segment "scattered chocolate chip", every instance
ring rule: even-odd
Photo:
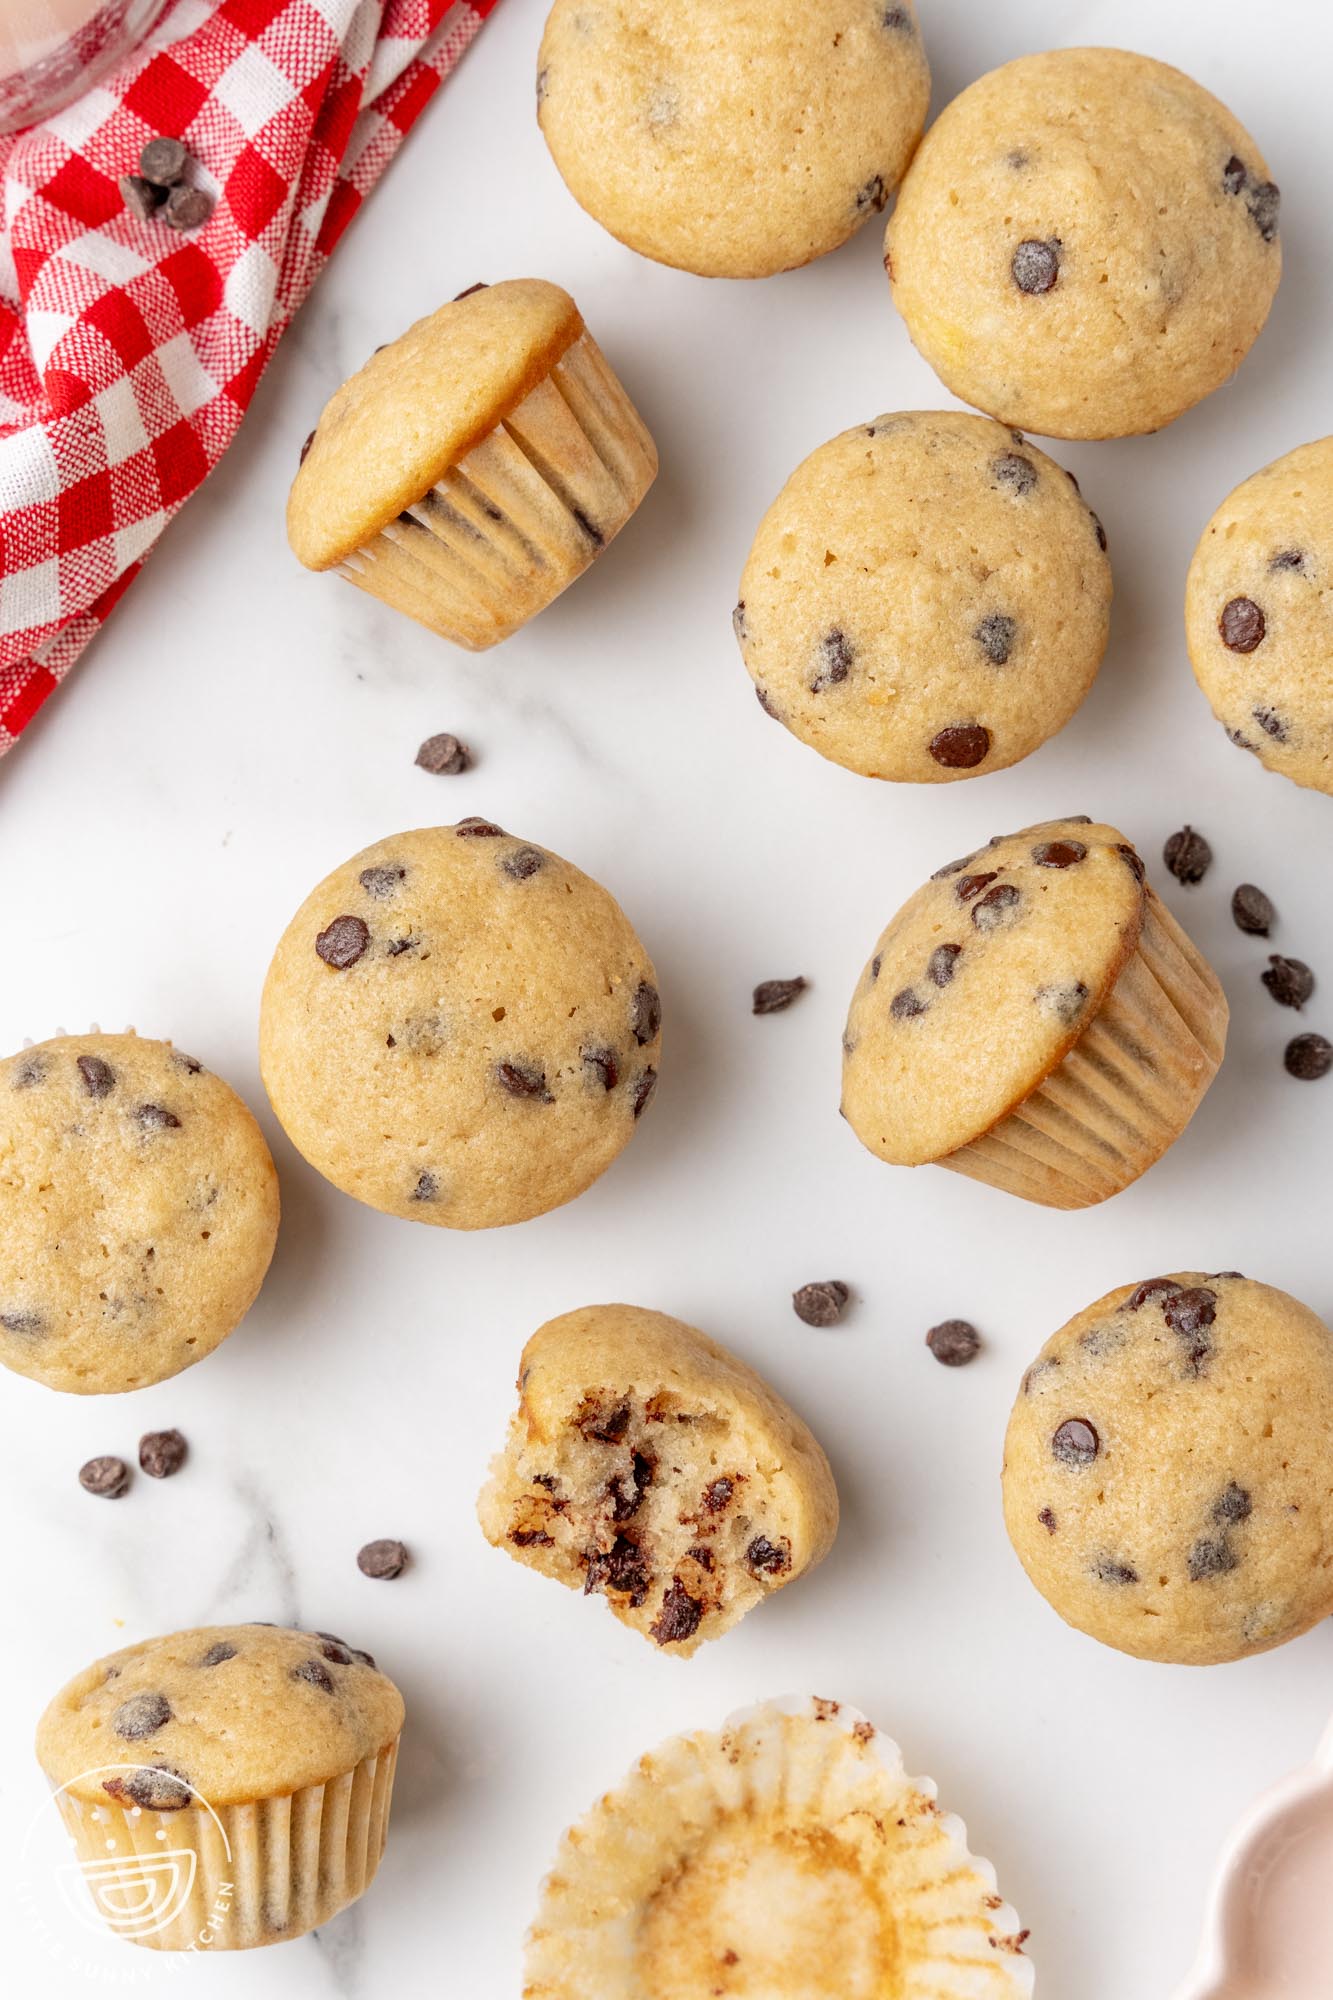
[[[607,1484],[606,1495],[611,1504],[611,1519],[619,1524],[633,1518],[641,1506],[644,1492],[653,1484],[654,1461],[644,1454],[634,1450],[629,1475],[617,1474]]]
[[[228,1642],[220,1640],[207,1650],[198,1663],[201,1668],[209,1668],[226,1662],[237,1657],[237,1648]]]
[[[8,1308],[0,1311],[0,1328],[10,1333],[27,1337],[39,1336],[47,1332],[47,1323],[44,1314],[32,1308]]]
[[[1259,606],[1247,597],[1237,597],[1227,602],[1220,615],[1218,628],[1224,645],[1235,653],[1248,654],[1254,651],[1264,638],[1266,629],[1265,617]]]
[[[506,1093],[517,1098],[552,1103],[554,1098],[548,1087],[544,1069],[531,1063],[503,1061],[494,1066],[495,1079]]]
[[[121,1738],[131,1741],[141,1740],[155,1733],[173,1719],[173,1711],[167,1698],[159,1692],[142,1692],[130,1697],[116,1708],[111,1718],[111,1726]]]
[[[1257,706],[1252,709],[1252,716],[1266,735],[1276,742],[1284,743],[1289,739],[1286,723],[1271,707]]]
[[[785,1010],[807,987],[808,982],[802,975],[795,978],[765,981],[755,987],[752,996],[752,1013],[757,1016],[766,1015]]]
[[[1024,496],[1030,493],[1038,483],[1038,471],[1032,461],[1018,452],[1005,452],[992,461],[992,475],[996,484],[1006,487],[1017,495]]]
[[[149,222],[166,200],[165,190],[153,184],[142,175],[128,174],[119,177],[118,186],[125,208],[140,221]]]
[[[779,712],[765,688],[756,684],[755,691],[757,701],[767,716],[773,719],[781,719]]]
[[[1146,1304],[1156,1299],[1164,1299],[1181,1293],[1184,1288],[1178,1282],[1165,1277],[1155,1277],[1138,1284],[1122,1304],[1121,1310],[1136,1312]]]
[[[166,1812],[182,1810],[191,1804],[193,1795],[189,1781],[183,1773],[168,1766],[141,1766],[126,1778],[116,1777],[102,1781],[102,1789],[114,1799],[128,1801],[146,1811]]]
[[[1184,1338],[1190,1338],[1212,1325],[1216,1316],[1217,1295],[1206,1287],[1199,1286],[1176,1290],[1164,1298],[1162,1310],[1165,1320],[1174,1332]]]
[[[1116,849],[1138,882],[1143,883],[1146,878],[1146,870],[1144,862],[1135,849],[1127,843],[1117,843]]]
[[[145,181],[160,189],[169,189],[179,182],[187,164],[188,154],[184,144],[177,138],[162,136],[148,141],[141,150],[138,163],[139,172]]]
[[[1236,927],[1247,934],[1267,937],[1276,917],[1274,905],[1265,893],[1252,884],[1242,884],[1234,891],[1231,901],[1231,911]]]
[[[966,903],[972,901],[987,886],[998,879],[998,871],[988,871],[963,875],[955,885],[955,894],[959,901]]]
[[[49,1060],[45,1054],[35,1052],[22,1057],[16,1065],[10,1085],[15,1090],[24,1090],[36,1087],[44,1082],[48,1074]]]
[[[1270,572],[1277,573],[1289,571],[1303,572],[1305,568],[1305,554],[1299,550],[1287,549],[1274,552],[1269,561],[1268,568]]]
[[[1261,974],[1261,982],[1278,1004],[1299,1010],[1313,992],[1315,983],[1314,976],[1308,965],[1301,961],[1279,955],[1269,955],[1269,969]]]
[[[414,760],[416,766],[433,775],[457,775],[470,768],[473,760],[469,749],[456,736],[446,733],[431,735],[420,744]]]
[[[638,1045],[643,1046],[655,1039],[661,1028],[661,1004],[657,988],[648,982],[641,981],[635,991],[630,1005],[630,1029]]]
[[[392,865],[382,865],[368,868],[361,872],[358,878],[361,887],[376,900],[386,900],[392,896],[405,878],[405,867]]]
[[[308,433],[301,446],[298,458],[298,464],[303,466],[315,440],[316,432],[313,430]]]
[[[649,1065],[636,1079],[630,1093],[630,1100],[633,1118],[637,1121],[655,1093],[658,1080],[656,1069]]]
[[[541,851],[531,846],[524,845],[502,857],[500,864],[502,872],[511,879],[517,881],[528,880],[544,866],[546,857]]]
[[[1095,511],[1089,508],[1088,513],[1099,549],[1104,553],[1108,550],[1108,537],[1102,521]]]
[[[307,1683],[330,1695],[334,1692],[334,1683],[325,1666],[318,1658],[308,1658],[291,1669],[289,1677]]]
[[[352,1664],[352,1653],[345,1643],[334,1635],[325,1633],[316,1634],[325,1642],[321,1647],[321,1656],[332,1664],[348,1665]]]
[[[489,289],[488,281],[477,281],[456,294],[452,302],[459,302],[485,289]],[[546,75],[543,70],[542,75]]]
[[[707,1572],[711,1572],[715,1567],[713,1552],[704,1545],[687,1549],[687,1558],[696,1562]]]
[[[1234,1525],[1247,1520],[1253,1511],[1250,1493],[1232,1481],[1222,1492],[1212,1509],[1212,1518],[1220,1524]]]
[[[440,1192],[440,1184],[438,1176],[429,1170],[423,1170],[418,1176],[409,1197],[410,1201],[417,1203],[432,1203],[438,1200]]]
[[[929,753],[935,762],[946,768],[961,769],[974,767],[983,761],[989,751],[991,739],[988,729],[976,724],[951,725],[938,732],[928,745]]]
[[[1247,198],[1247,210],[1265,243],[1273,241],[1277,234],[1280,206],[1280,191],[1277,185],[1270,181],[1253,185]]]
[[[1039,295],[1050,291],[1056,284],[1059,272],[1060,239],[1025,239],[1016,246],[1011,259],[1011,275],[1018,288],[1026,294]]]
[[[1108,1557],[1099,1557],[1093,1565],[1093,1573],[1099,1581],[1117,1586],[1128,1586],[1139,1583],[1139,1573],[1130,1565]]]
[[[878,980],[882,967],[882,955],[877,953],[872,959],[869,970],[872,983]]]
[[[1202,881],[1213,859],[1211,847],[1204,837],[1187,824],[1168,838],[1164,846],[1163,859],[1168,872],[1182,885],[1193,886]]]
[[[908,1019],[921,1016],[927,1011],[928,1005],[912,988],[904,988],[895,994],[890,1004],[890,1015],[896,1019]]]
[[[842,1318],[850,1297],[849,1287],[841,1280],[808,1282],[792,1294],[793,1309],[800,1320],[809,1326],[822,1328],[834,1325]]]
[[[629,1424],[630,1412],[628,1403],[622,1403],[613,1407],[609,1412],[598,1405],[577,1420],[579,1430],[586,1440],[611,1443],[616,1443],[621,1440]]]
[[[1308,1033],[1296,1037],[1289,1042],[1284,1053],[1284,1065],[1289,1074],[1300,1080],[1318,1080],[1325,1076],[1333,1066],[1333,1043],[1320,1034]]]
[[[754,1573],[773,1575],[781,1574],[791,1567],[791,1545],[783,1539],[777,1545],[764,1535],[758,1535],[748,1545],[745,1552],[745,1560],[748,1568]]]
[[[77,1066],[87,1094],[94,1098],[103,1098],[110,1094],[115,1084],[115,1073],[109,1064],[99,1057],[92,1055],[82,1055],[77,1058]]]
[[[949,1368],[964,1366],[971,1362],[979,1352],[982,1344],[976,1328],[966,1320],[955,1318],[936,1324],[926,1334],[925,1343],[936,1360]]]
[[[888,189],[882,176],[876,174],[857,193],[854,206],[857,214],[864,215],[882,210],[888,198]]]
[[[1003,665],[1008,662],[1017,632],[1017,622],[1010,616],[996,613],[985,616],[974,630],[973,637],[988,660],[995,665]]]
[[[401,1575],[409,1560],[408,1550],[401,1540],[385,1538],[371,1541],[360,1549],[356,1558],[357,1566],[363,1575],[373,1579],[392,1579]]]
[[[910,34],[915,32],[915,21],[909,8],[899,5],[894,5],[885,9],[881,17],[881,25],[886,29],[893,32],[905,32]]]
[[[619,1080],[619,1067],[614,1051],[606,1047],[581,1049],[582,1065],[590,1080],[601,1085],[608,1093],[615,1088]]]
[[[1040,1509],[1037,1515],[1038,1522],[1051,1534],[1056,1533],[1058,1524],[1056,1516],[1051,1508],[1047,1506]]]
[[[367,926],[358,916],[344,914],[335,918],[325,930],[318,934],[315,943],[316,953],[325,964],[336,970],[348,969],[359,961],[368,948],[371,937]]]
[[[100,1456],[87,1461],[79,1471],[79,1482],[85,1491],[100,1497],[119,1498],[127,1491],[130,1481],[130,1472],[124,1461],[116,1456]]]
[[[172,188],[160,213],[167,225],[183,233],[193,232],[205,224],[213,214],[215,204],[212,196],[202,189],[177,185]]]
[[[457,838],[483,838],[504,837],[504,831],[499,825],[476,816],[468,816],[458,822],[454,830]]]
[[[707,1513],[714,1514],[723,1512],[733,1497],[734,1483],[730,1478],[723,1476],[714,1480],[705,1488],[702,1498],[702,1506]]]
[[[1081,842],[1061,840],[1041,843],[1032,849],[1032,859],[1038,866],[1060,870],[1065,870],[1080,863],[1086,858],[1088,850]]]
[[[840,628],[833,628],[822,638],[817,649],[815,671],[809,684],[811,692],[818,693],[847,679],[855,656],[851,643]]]
[[[733,630],[738,642],[743,642],[747,636],[746,609],[745,600],[740,600],[734,607],[732,615]]]
[[[1072,1025],[1081,1015],[1089,996],[1089,989],[1083,981],[1070,981],[1062,983],[1044,985],[1036,989],[1034,998],[1039,1008],[1066,1026]]]
[[[513,1529],[508,1536],[508,1540],[517,1547],[524,1548],[535,1546],[554,1546],[553,1537],[543,1530],[527,1529]]]
[[[1098,1455],[1100,1444],[1098,1433],[1092,1424],[1080,1417],[1063,1421],[1052,1436],[1051,1447],[1053,1455],[1059,1462],[1072,1467],[1081,1467],[1091,1464]]]
[[[1245,164],[1238,156],[1232,155],[1225,164],[1222,174],[1222,185],[1225,192],[1233,196],[1241,192],[1249,177],[1248,170]]]
[[[972,907],[971,918],[973,924],[978,930],[989,933],[1015,920],[1021,900],[1021,892],[1014,884],[999,882],[989,889]]]
[[[688,1593],[679,1577],[675,1577],[664,1596],[659,1616],[649,1628],[650,1635],[660,1646],[688,1640],[697,1631],[703,1615],[703,1604]]]
[[[646,1558],[636,1544],[626,1535],[618,1533],[610,1551],[592,1550],[584,1558],[585,1573],[584,1594],[613,1593],[628,1596],[631,1606],[636,1608],[643,1603],[651,1586],[651,1575]]]
[[[186,1439],[177,1429],[146,1433],[140,1440],[138,1457],[141,1469],[151,1477],[162,1479],[174,1476],[185,1463],[188,1450]]]
[[[1238,1566],[1239,1559],[1229,1541],[1224,1537],[1198,1539],[1189,1551],[1187,1567],[1190,1580],[1195,1582],[1232,1571]]]
[[[938,946],[932,951],[927,967],[928,976],[937,989],[947,986],[954,976],[958,961],[963,952],[963,946],[953,943],[945,943]]]

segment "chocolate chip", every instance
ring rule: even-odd
[[[835,628],[826,633],[817,648],[815,672],[809,684],[811,692],[818,693],[847,679],[855,655],[851,643],[840,628]]]
[[[458,302],[471,296],[482,290],[489,289],[488,281],[477,281],[456,294],[452,302]]]
[[[408,1564],[410,1554],[402,1541],[390,1538],[372,1540],[361,1548],[356,1557],[357,1567],[363,1575],[376,1580],[396,1579]]]
[[[1083,981],[1070,981],[1062,983],[1045,985],[1036,989],[1035,1000],[1039,1008],[1066,1026],[1072,1025],[1081,1015],[1089,996],[1089,989]]]
[[[989,731],[981,725],[973,724],[951,725],[938,732],[928,745],[929,753],[934,760],[943,767],[957,769],[971,768],[981,763],[989,752],[991,740]]]
[[[536,1065],[519,1061],[501,1061],[494,1066],[495,1079],[504,1091],[515,1098],[551,1103],[555,1100],[548,1088],[544,1069]]]
[[[658,1080],[656,1069],[649,1065],[636,1079],[630,1093],[630,1100],[633,1118],[637,1121],[655,1093]]]
[[[1194,1543],[1188,1554],[1187,1567],[1190,1580],[1195,1582],[1232,1571],[1238,1566],[1239,1559],[1229,1541],[1224,1537],[1214,1538],[1202,1538]]]
[[[1216,1316],[1217,1295],[1207,1288],[1201,1286],[1176,1290],[1165,1298],[1162,1309],[1165,1320],[1172,1330],[1183,1338],[1191,1338],[1213,1324]]]
[[[996,613],[985,616],[974,630],[973,637],[988,660],[994,665],[1003,665],[1008,662],[1017,632],[1017,622],[1010,616]]]
[[[876,174],[858,192],[855,198],[855,210],[858,215],[864,215],[882,210],[888,198],[888,189],[882,176]]]
[[[457,838],[483,838],[504,837],[504,831],[499,825],[476,816],[468,816],[458,822],[454,830]]]
[[[1264,638],[1266,629],[1265,617],[1259,606],[1247,597],[1237,597],[1228,601],[1221,612],[1218,627],[1224,645],[1235,653],[1248,654],[1254,651]]]
[[[128,1777],[102,1780],[102,1789],[110,1796],[118,1800],[124,1799],[146,1811],[166,1812],[183,1810],[192,1803],[192,1791],[189,1781],[183,1773],[171,1767],[159,1765],[138,1768]]]
[[[1269,969],[1261,974],[1261,982],[1278,1004],[1299,1010],[1312,993],[1315,985],[1314,975],[1308,965],[1301,961],[1279,955],[1269,955]]]
[[[1289,571],[1303,572],[1305,568],[1305,555],[1301,550],[1287,549],[1274,552],[1269,561],[1268,568],[1270,572],[1277,573]]]
[[[950,1368],[963,1366],[971,1362],[979,1352],[982,1344],[977,1330],[969,1321],[955,1318],[946,1320],[932,1327],[925,1336],[925,1343],[937,1361]]]
[[[1100,1444],[1098,1433],[1092,1424],[1080,1417],[1063,1421],[1052,1436],[1051,1445],[1053,1455],[1060,1463],[1073,1467],[1083,1467],[1092,1463],[1098,1455]]]
[[[20,1059],[15,1068],[11,1083],[13,1090],[24,1090],[38,1086],[46,1080],[49,1068],[49,1059],[44,1053],[34,1052]]]
[[[707,1513],[714,1514],[723,1512],[733,1497],[734,1483],[730,1478],[723,1476],[712,1481],[705,1489],[702,1496],[702,1506]]]
[[[581,1049],[581,1063],[591,1082],[600,1084],[605,1091],[609,1092],[615,1088],[619,1080],[619,1067],[614,1051],[606,1047]]]
[[[1222,187],[1227,194],[1234,196],[1240,193],[1245,186],[1249,177],[1246,165],[1239,157],[1233,154],[1225,164],[1222,174]]]
[[[201,1658],[198,1664],[202,1668],[208,1668],[225,1663],[237,1656],[237,1648],[229,1642],[219,1641],[210,1647]]]
[[[178,138],[161,136],[148,141],[141,150],[138,163],[139,172],[145,181],[160,189],[168,189],[179,182],[188,160],[187,149]]]
[[[1041,843],[1032,849],[1032,859],[1038,866],[1060,870],[1065,870],[1082,862],[1087,856],[1088,849],[1081,842],[1061,840]]]
[[[115,1073],[109,1064],[99,1057],[91,1055],[82,1055],[77,1058],[77,1066],[87,1094],[94,1098],[103,1098],[110,1094],[115,1084]]]
[[[100,1497],[119,1498],[127,1491],[130,1481],[130,1472],[124,1461],[116,1456],[99,1456],[83,1464],[78,1476],[80,1484],[85,1491]]]
[[[1126,843],[1117,843],[1116,850],[1138,882],[1143,883],[1146,878],[1146,869],[1142,859],[1134,848]]]
[[[358,878],[361,887],[376,900],[386,900],[395,894],[405,877],[406,869],[398,865],[379,865],[362,870]]]
[[[732,615],[733,631],[738,641],[743,642],[747,636],[746,609],[745,600],[740,600],[734,607]]]
[[[1231,911],[1236,927],[1247,934],[1267,937],[1276,917],[1274,905],[1265,893],[1252,884],[1242,884],[1234,891],[1231,901]]]
[[[1284,744],[1289,739],[1286,723],[1271,707],[1257,706],[1251,710],[1253,718],[1270,738]]]
[[[311,1685],[328,1694],[334,1694],[334,1683],[322,1661],[315,1658],[307,1658],[291,1669],[289,1677]]]
[[[1060,239],[1025,239],[1016,246],[1011,259],[1011,275],[1018,288],[1026,294],[1037,295],[1050,291],[1056,284],[1059,272]]]
[[[890,1004],[890,1015],[896,1019],[908,1019],[921,1016],[927,1011],[928,1005],[912,988],[904,988],[895,994]]]
[[[777,1545],[764,1535],[758,1535],[748,1545],[745,1552],[745,1560],[748,1568],[754,1573],[778,1575],[783,1573],[791,1567],[791,1546],[784,1538]]]
[[[1289,1042],[1284,1053],[1284,1065],[1289,1074],[1300,1080],[1318,1080],[1325,1076],[1333,1066],[1333,1043],[1320,1034],[1308,1033],[1296,1037]]]
[[[928,976],[937,988],[943,988],[949,984],[954,976],[958,960],[963,952],[963,946],[952,943],[938,945],[931,954],[927,967]]]
[[[577,1420],[577,1426],[586,1440],[613,1443],[619,1442],[627,1430],[630,1418],[629,1403],[622,1403],[613,1407],[609,1412],[597,1406]]]
[[[792,1294],[793,1309],[800,1320],[809,1326],[825,1328],[835,1324],[842,1318],[850,1296],[848,1285],[839,1280],[808,1282]]]
[[[991,470],[995,483],[1008,488],[1018,496],[1028,495],[1038,483],[1038,470],[1031,460],[1017,452],[1005,452],[993,460]]]
[[[1098,1557],[1093,1566],[1093,1573],[1099,1581],[1117,1586],[1128,1586],[1139,1583],[1139,1573],[1130,1565],[1108,1557]]]
[[[173,1711],[167,1698],[159,1692],[142,1692],[129,1698],[116,1709],[111,1718],[111,1726],[122,1739],[133,1741],[141,1740],[155,1733],[173,1719]]]
[[[37,1337],[48,1331],[45,1316],[33,1308],[10,1308],[0,1311],[0,1327],[10,1333],[27,1337]]]
[[[1218,1523],[1232,1525],[1240,1523],[1248,1519],[1253,1511],[1250,1493],[1232,1481],[1222,1492],[1212,1509],[1213,1519]]]
[[[183,186],[172,187],[160,214],[167,225],[183,233],[192,232],[205,224],[213,214],[215,204],[212,196],[202,189]]]
[[[1277,185],[1270,181],[1259,183],[1252,187],[1247,198],[1247,211],[1265,242],[1272,242],[1277,235],[1280,206],[1280,191]]]
[[[660,997],[654,985],[641,980],[632,998],[629,1017],[630,1029],[637,1043],[642,1047],[657,1037],[661,1026],[661,1008]]]
[[[757,1016],[783,1011],[806,989],[808,982],[802,975],[795,978],[765,981],[754,988],[752,998],[752,1013]]]
[[[606,1493],[611,1505],[611,1517],[614,1522],[620,1523],[633,1518],[641,1506],[644,1492],[651,1486],[654,1472],[654,1460],[637,1451],[632,1453],[632,1462],[629,1475],[618,1474],[608,1482]]]
[[[781,719],[779,712],[767,692],[762,686],[756,685],[755,690],[756,697],[765,714],[774,719]]]
[[[457,775],[470,768],[473,760],[469,749],[454,735],[447,733],[431,735],[420,744],[414,760],[416,766],[433,775]]]
[[[1165,1277],[1155,1277],[1138,1284],[1122,1304],[1121,1310],[1136,1312],[1146,1304],[1156,1299],[1164,1299],[1180,1293],[1185,1289],[1177,1282]]]
[[[659,1616],[649,1628],[650,1635],[660,1646],[688,1640],[697,1631],[703,1615],[703,1605],[686,1590],[679,1577],[675,1577],[664,1596]]]
[[[1012,884],[1001,882],[989,889],[971,908],[971,921],[978,930],[987,933],[1007,925],[1015,919],[1021,899],[1021,891]]]
[[[955,894],[959,901],[966,903],[974,899],[987,886],[998,879],[998,870],[966,874],[955,884]]]
[[[1182,885],[1193,886],[1202,881],[1213,859],[1211,847],[1204,837],[1187,824],[1167,839],[1163,852],[1164,863],[1169,873]]]
[[[881,24],[885,29],[895,32],[905,32],[911,34],[915,32],[915,21],[909,8],[895,4],[885,9],[881,17]]]
[[[326,1642],[321,1647],[321,1656],[332,1664],[349,1665],[353,1662],[351,1651],[342,1640],[331,1634],[320,1633],[316,1635]]]
[[[1051,1534],[1056,1533],[1058,1524],[1056,1516],[1050,1507],[1043,1507],[1037,1514],[1038,1522]]]
[[[326,929],[317,935],[315,946],[316,953],[325,964],[336,970],[348,969],[359,961],[369,947],[370,937],[368,927],[360,917],[345,914],[336,917]]]
[[[538,849],[525,845],[502,857],[500,864],[502,872],[512,880],[521,881],[529,879],[545,865],[545,855]]]
[[[165,190],[153,184],[141,175],[127,174],[119,177],[118,187],[126,209],[142,222],[150,221],[167,198]]]
[[[610,1551],[591,1550],[584,1558],[585,1574],[584,1595],[599,1592],[628,1595],[631,1606],[636,1608],[643,1603],[651,1586],[651,1574],[645,1557],[636,1544],[624,1534],[618,1534]]]
[[[299,466],[304,464],[314,443],[316,433],[313,429],[305,438],[300,449],[298,460]]]
[[[174,1476],[185,1463],[188,1450],[186,1439],[177,1429],[146,1433],[140,1440],[138,1457],[141,1469],[151,1477],[162,1479]]]
[[[1089,508],[1088,513],[1099,549],[1104,553],[1108,550],[1108,537],[1102,521],[1095,511]]]
[[[537,1546],[554,1546],[554,1538],[544,1530],[524,1529],[515,1529],[510,1531],[507,1539],[514,1545],[521,1548]]]

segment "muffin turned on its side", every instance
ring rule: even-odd
[[[378,352],[332,396],[306,446],[287,506],[289,542],[303,565],[337,573],[460,646],[482,651],[509,636],[548,604],[586,569],[630,518],[657,474],[654,442],[566,292],[540,279],[473,286]]]
[[[843,1110],[858,1137],[878,1157],[900,1165],[938,1164],[1044,1205],[1070,1209],[1098,1203],[1135,1181],[1181,1135],[1220,1064],[1229,1012],[1214,972],[1147,884],[1141,857],[1115,828],[1071,817],[1033,826],[945,866],[908,900],[883,933],[853,995],[844,1041]]]

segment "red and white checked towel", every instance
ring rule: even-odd
[[[147,43],[87,94],[40,126],[0,140],[0,756],[8,749],[95,634],[170,520],[229,445],[276,344],[371,185],[498,0],[173,0]],[[117,184],[151,136],[180,137],[196,164],[186,177],[218,198],[212,218],[192,236],[126,213]]]

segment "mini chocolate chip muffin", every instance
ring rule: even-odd
[[[472,287],[377,353],[331,397],[308,443],[287,504],[288,540],[303,565],[338,574],[460,646],[481,651],[511,635],[582,574],[634,513],[657,473],[654,442],[566,292],[543,280],[525,279]]]
[[[843,1110],[859,1139],[878,1157],[903,1166],[934,1162],[1043,1205],[1074,1209],[1100,1202],[1132,1183],[1180,1136],[1221,1062],[1229,1012],[1215,974],[1146,882],[1141,857],[1115,828],[1071,817],[1031,827],[944,866],[903,906],[880,938],[852,998],[844,1042]]]
[[[667,12],[652,0],[555,0],[540,48],[537,88],[539,122],[556,164],[576,201],[615,236],[647,257],[708,277],[761,277],[805,264],[840,245],[889,200],[920,137],[929,101],[930,76],[911,3],[887,7],[878,0],[676,0]]]
[[[822,445],[795,472],[762,521],[744,570],[733,624],[763,709],[829,759],[868,776],[922,783],[965,778],[1015,764],[1066,723],[1091,687],[1106,645],[1112,585],[1104,531],[1068,474],[1021,435],[987,418],[943,411],[881,416]]]
[[[1263,765],[1306,787],[1333,792],[1333,439],[1329,437],[1299,447],[1246,480],[1227,497],[1206,528],[1191,562],[1186,591],[1186,639],[1196,679],[1233,743],[1255,754]]]
[[[664,1650],[685,1657],[734,1626],[749,1609],[823,1559],[837,1532],[838,1499],[828,1460],[807,1427],[754,1371],[698,1330],[664,1314],[624,1304],[583,1308],[546,1323],[527,1342],[520,1362],[518,1411],[477,1506],[483,1530],[491,1544],[568,1587],[603,1595],[616,1617]]]
[[[571,1200],[591,1185],[629,1141],[656,1090],[662,1012],[652,962],[614,898],[571,864],[481,818],[405,833],[378,842],[333,871],[307,898],[280,940],[263,989],[260,1034],[261,1070],[274,1110],[298,1151],[334,1185],[373,1207],[415,1221],[464,1230],[522,1221]]]
[[[1157,1661],[1201,1665],[1234,1660],[1275,1647],[1333,1613],[1333,1334],[1310,1310],[1283,1292],[1233,1273],[1184,1272],[1119,1287],[1075,1317],[1048,1341],[1025,1377],[1008,1426],[1002,1483],[1009,1536],[1032,1582],[1066,1622],[1125,1653]]]
[[[92,1887],[112,1869],[118,1881],[142,1881],[153,1889],[144,1923],[119,1933],[158,1950],[237,1950],[298,1938],[362,1895],[375,1875],[384,1847],[404,1705],[398,1691],[370,1657],[333,1635],[250,1624],[196,1629],[132,1645],[90,1665],[53,1698],[37,1727],[37,1756]]]
[[[938,1806],[933,1780],[908,1777],[898,1746],[845,1703],[818,1697],[769,1702],[729,1718],[721,1730],[675,1737],[648,1754],[564,1836],[528,1940],[524,2000],[704,2000],[705,1994],[743,2000],[1023,2000],[1033,1991],[1033,1967],[1023,1950],[1028,1933],[997,1891],[994,1869],[968,1851],[965,1825]]]
[[[164,1380],[208,1355],[239,1324],[259,1291],[274,1250],[279,1218],[279,1188],[271,1156],[254,1117],[227,1084],[166,1041],[95,1033],[53,1038],[0,1062],[0,1363],[53,1388],[77,1394],[121,1393]]]
[[[886,237],[886,259],[895,301],[916,346],[954,394],[1003,420],[1056,436],[1089,439],[1140,434],[1163,426],[1229,380],[1266,320],[1281,272],[1277,190],[1255,142],[1225,107],[1186,75],[1157,61],[1121,50],[1083,47],[1025,56],[979,79],[945,109],[924,139],[903,185]]]

